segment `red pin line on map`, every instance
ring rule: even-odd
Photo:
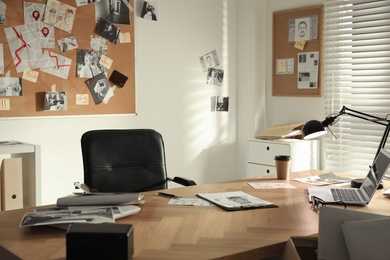
[[[40,13],[37,11],[33,11],[32,16],[33,14],[33,18],[35,19],[36,22],[40,17]]]
[[[49,29],[47,27],[43,27],[41,31],[45,38],[46,36],[47,38],[47,36],[49,33]]]

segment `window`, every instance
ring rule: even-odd
[[[338,112],[343,106],[379,117],[386,117],[390,112],[390,0],[326,0],[325,6],[324,41],[324,82],[325,114],[327,115]],[[360,119],[344,115],[339,117],[339,121],[330,127],[337,139],[329,133],[323,140],[324,169],[332,171],[359,174],[366,174],[373,160],[385,127],[377,124]],[[390,145],[385,148],[389,149]]]

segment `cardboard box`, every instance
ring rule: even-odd
[[[280,259],[283,260],[308,260],[317,259],[318,238],[316,237],[306,237],[295,236],[297,237],[292,237],[287,241],[281,257]]]

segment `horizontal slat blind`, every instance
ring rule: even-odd
[[[343,106],[379,117],[386,117],[390,112],[390,0],[327,0],[325,4],[324,46],[324,91],[326,115],[338,112]],[[323,139],[324,169],[331,171],[365,175],[374,157],[385,128],[386,127],[357,118],[344,115],[330,128],[338,139],[329,134]]]

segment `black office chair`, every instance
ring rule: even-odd
[[[84,183],[88,186],[100,192],[139,192],[153,190],[164,189],[168,187],[167,181],[173,181],[185,186],[197,185],[194,181],[181,177],[176,177],[172,179],[167,177],[166,162],[164,144],[161,134],[154,130],[148,129],[129,129],[123,130],[116,129],[112,130],[93,130],[82,134],[81,143],[84,172]]]

